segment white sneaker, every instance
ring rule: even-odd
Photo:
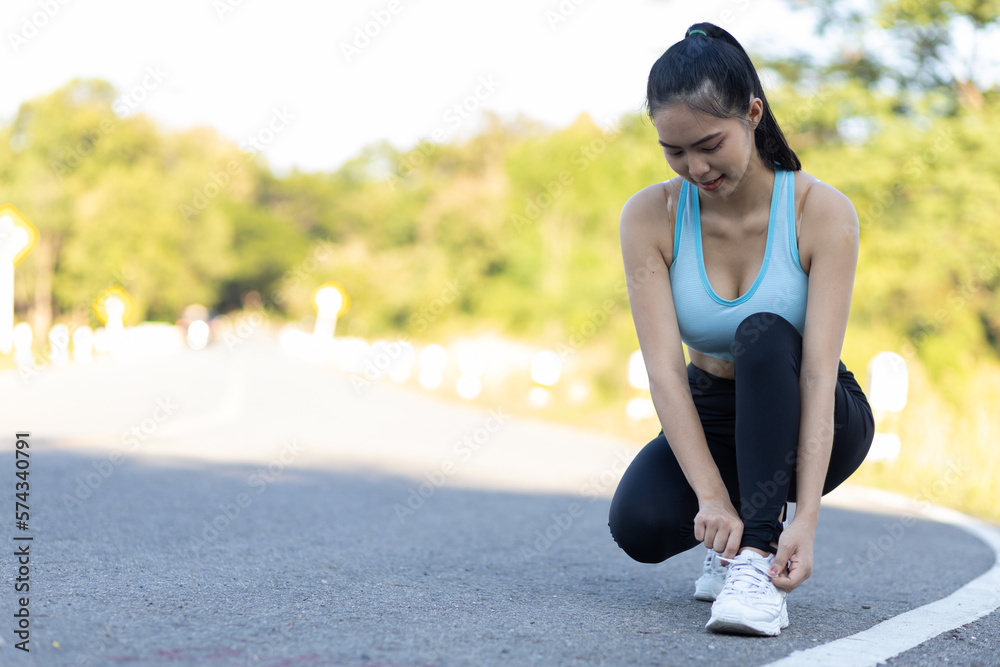
[[[712,615],[705,628],[717,632],[757,635],[777,636],[789,623],[785,598],[786,592],[774,586],[768,573],[774,559],[773,554],[765,558],[750,550],[746,550],[731,561],[724,587],[712,605]]]
[[[708,549],[703,568],[703,574],[695,581],[695,599],[703,601],[714,601],[722,590],[730,567],[721,559],[720,555],[712,549]]]

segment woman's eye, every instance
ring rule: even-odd
[[[714,152],[721,147],[723,142],[721,141],[714,146],[710,148],[706,148],[702,149],[706,152]],[[676,157],[683,155],[683,151],[674,152],[666,151],[668,155]]]

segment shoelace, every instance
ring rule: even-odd
[[[728,563],[730,560],[725,558],[710,549],[706,557],[704,567],[706,571],[714,575],[724,575],[728,570]]]
[[[728,561],[730,565],[730,570],[725,583],[724,590],[738,591],[746,594],[761,595],[768,593],[773,585],[769,573],[770,564],[762,558],[752,559],[745,557],[738,556],[732,560],[720,557],[720,561]]]

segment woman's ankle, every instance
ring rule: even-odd
[[[756,553],[766,559],[773,554],[772,553],[755,547],[747,546],[743,546],[738,549],[738,554],[748,550]]]

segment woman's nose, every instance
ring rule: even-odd
[[[706,161],[695,158],[689,160],[688,165],[690,174],[696,178],[705,176],[709,173],[710,168]]]

